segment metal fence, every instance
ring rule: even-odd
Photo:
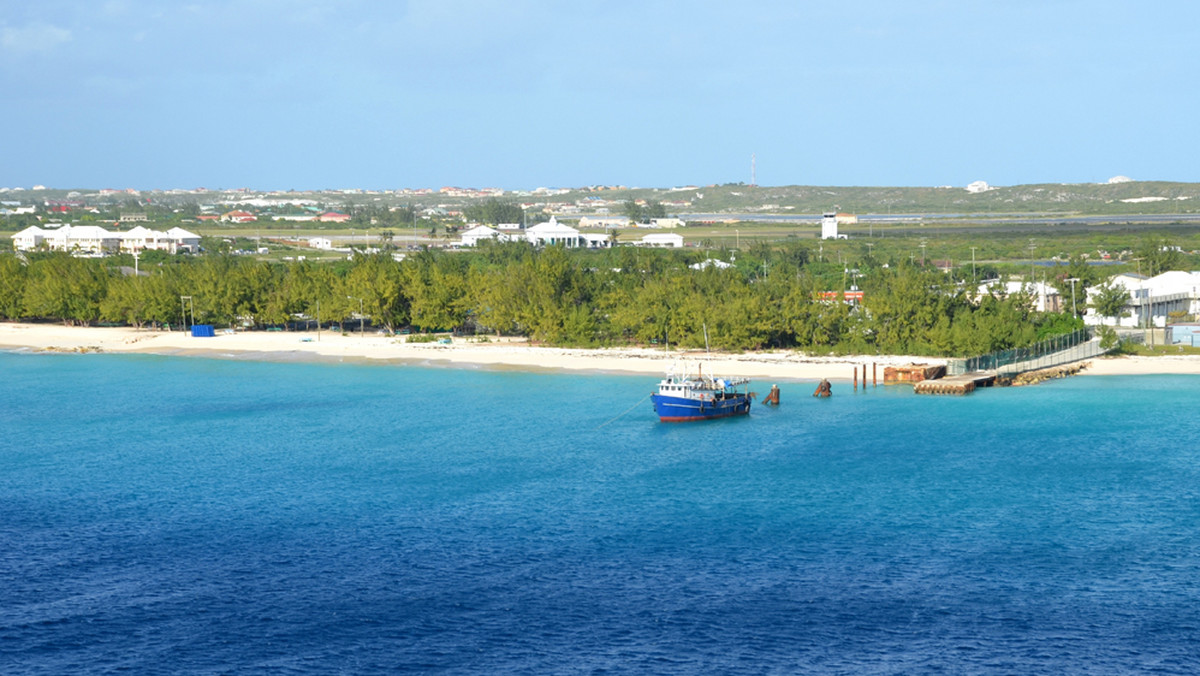
[[[948,375],[958,375],[978,371],[995,371],[1001,374],[1015,373],[1052,367],[1094,357],[1106,351],[1099,347],[1099,339],[1093,339],[1092,330],[1084,328],[1070,333],[1052,337],[1030,346],[994,352],[989,354],[965,359],[952,359],[947,364]]]

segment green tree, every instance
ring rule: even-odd
[[[31,262],[23,299],[23,315],[28,316],[59,319],[68,324],[80,324],[87,325],[99,318],[99,306],[107,290],[108,276],[103,264],[99,260],[75,258],[65,253],[55,252]]]
[[[12,254],[0,255],[0,318],[9,319],[19,319],[22,315],[22,307],[24,291],[26,280],[26,265],[23,260]]]
[[[1159,237],[1152,237],[1144,240],[1134,254],[1140,259],[1140,268],[1142,273],[1152,277],[1171,270],[1183,269],[1184,259],[1179,247],[1174,245],[1165,238]]]
[[[107,321],[122,322],[140,329],[148,321],[150,301],[146,279],[133,276],[115,278],[110,281],[106,295],[100,304],[100,318]]]
[[[518,204],[494,198],[490,198],[481,203],[469,206],[464,209],[464,215],[468,221],[491,225],[495,225],[503,223],[522,223],[524,218],[524,211]]]
[[[1124,287],[1109,283],[1100,286],[1091,300],[1091,305],[1101,317],[1112,318],[1118,317],[1130,300],[1130,295]]]
[[[1088,294],[1087,289],[1099,281],[1100,275],[1093,266],[1088,265],[1086,260],[1081,255],[1075,255],[1070,258],[1065,271],[1054,276],[1052,284],[1058,292],[1064,307],[1068,307],[1073,302],[1077,312],[1082,312],[1088,306]],[[1072,279],[1076,280],[1073,284]]]
[[[643,208],[633,200],[627,200],[623,203],[622,212],[632,223],[639,223],[643,222],[644,214]]]
[[[360,312],[360,299],[363,312],[372,318],[372,323],[381,325],[390,332],[407,323],[409,316],[409,303],[403,289],[403,278],[399,266],[388,254],[357,254],[354,259],[352,267],[344,280],[342,308],[346,317]]]
[[[440,251],[426,250],[405,260],[401,265],[405,291],[410,300],[410,323],[426,330],[451,330],[459,327],[465,322],[470,300],[467,293],[468,276],[466,262],[461,256],[447,254]]]

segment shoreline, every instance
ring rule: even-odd
[[[907,356],[876,356],[816,357],[790,351],[769,351],[737,354],[633,348],[607,348],[585,349],[534,346],[524,341],[490,337],[483,343],[455,337],[450,344],[405,342],[406,336],[320,331],[281,331],[220,332],[213,338],[197,338],[186,332],[116,327],[71,327],[55,324],[0,323],[0,349],[46,352],[86,352],[326,363],[342,362],[415,364],[435,367],[509,369],[543,372],[577,371],[661,376],[676,361],[698,361],[715,374],[743,376],[758,380],[806,381],[826,379],[850,383],[857,366],[860,379],[874,371],[881,382],[883,367],[916,363],[943,364],[945,359]],[[1200,356],[1172,357],[1124,357],[1093,359],[1080,375],[1200,375]]]

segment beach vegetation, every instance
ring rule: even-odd
[[[27,266],[25,261],[12,254],[1,254],[0,259],[0,318],[7,319],[17,319],[23,316],[22,311],[24,290],[26,279]]]
[[[1071,316],[1035,314],[1029,294],[975,294],[972,286],[946,271],[889,253],[827,247],[795,240],[781,243],[751,242],[742,248],[659,250],[629,247],[587,252],[551,246],[540,250],[520,243],[494,243],[466,253],[424,249],[397,262],[389,254],[358,252],[350,259],[326,263],[308,260],[270,261],[216,252],[194,257],[174,257],[139,277],[126,276],[96,260],[44,253],[32,254],[29,267],[0,258],[0,311],[8,318],[42,318],[84,323],[100,320],[137,326],[194,322],[239,327],[291,326],[297,317],[315,317],[357,330],[359,322],[390,333],[407,326],[423,333],[446,332],[521,337],[543,344],[570,346],[662,346],[716,350],[797,349],[821,354],[911,354],[965,356],[1024,346],[1046,336],[1075,329],[1079,321]],[[185,319],[181,298],[189,299]]]
[[[107,270],[101,260],[75,257],[63,252],[52,252],[31,257],[22,302],[22,316],[45,319],[57,319],[68,325],[89,325],[99,319],[101,302],[107,294],[109,277]]]

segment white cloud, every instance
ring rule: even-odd
[[[50,51],[59,45],[68,42],[73,38],[70,30],[39,22],[20,27],[13,27],[5,26],[0,32],[0,47],[9,52],[22,53],[34,53]]]

